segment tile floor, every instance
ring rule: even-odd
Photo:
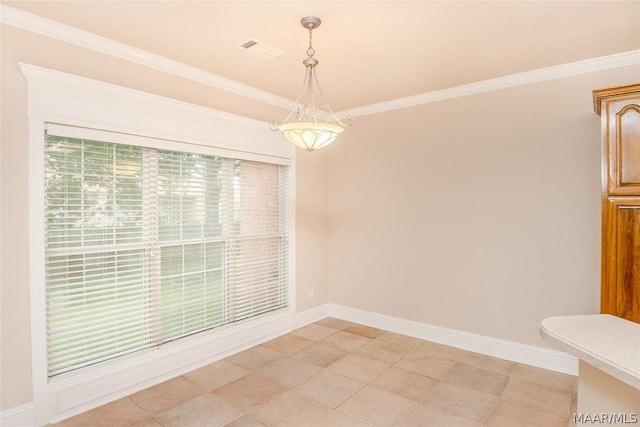
[[[567,426],[574,394],[575,377],[470,352],[331,318],[327,318],[230,357],[59,423],[55,427],[115,427],[318,426],[336,427],[359,426]]]

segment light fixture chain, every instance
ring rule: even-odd
[[[315,53],[315,49],[312,46],[312,28],[309,28],[309,46],[306,52],[309,57],[313,57]]]

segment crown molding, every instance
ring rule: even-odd
[[[563,64],[505,76],[439,90],[355,108],[341,111],[335,114],[358,117],[425,104],[492,91],[549,80],[626,66],[640,64],[640,49],[626,52]]]
[[[1,23],[105,54],[207,85],[225,91],[251,99],[286,109],[293,109],[294,102],[288,99],[182,63],[159,55],[118,42],[105,37],[45,18],[14,8],[0,4],[0,19]]]
[[[4,5],[0,4],[0,23],[18,28],[106,54],[196,82],[254,100],[289,110],[295,106],[293,101],[276,95],[188,65],[70,26]],[[558,65],[500,77],[373,104],[337,112],[336,115],[358,117],[461,97],[554,79],[626,66],[640,64],[640,49]]]

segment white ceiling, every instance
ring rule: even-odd
[[[295,99],[303,77],[308,32],[298,23],[303,16],[314,15],[322,19],[322,24],[314,33],[315,57],[320,61],[318,76],[327,99],[335,111],[357,107],[526,71],[640,49],[640,1],[375,1],[41,1],[1,1],[4,4],[130,45],[289,99]],[[281,56],[267,60],[244,51],[237,45],[249,39],[257,40],[285,52]]]

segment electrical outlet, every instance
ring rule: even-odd
[[[309,300],[313,300],[314,298],[314,290],[312,289],[311,288],[308,292],[308,296]]]

